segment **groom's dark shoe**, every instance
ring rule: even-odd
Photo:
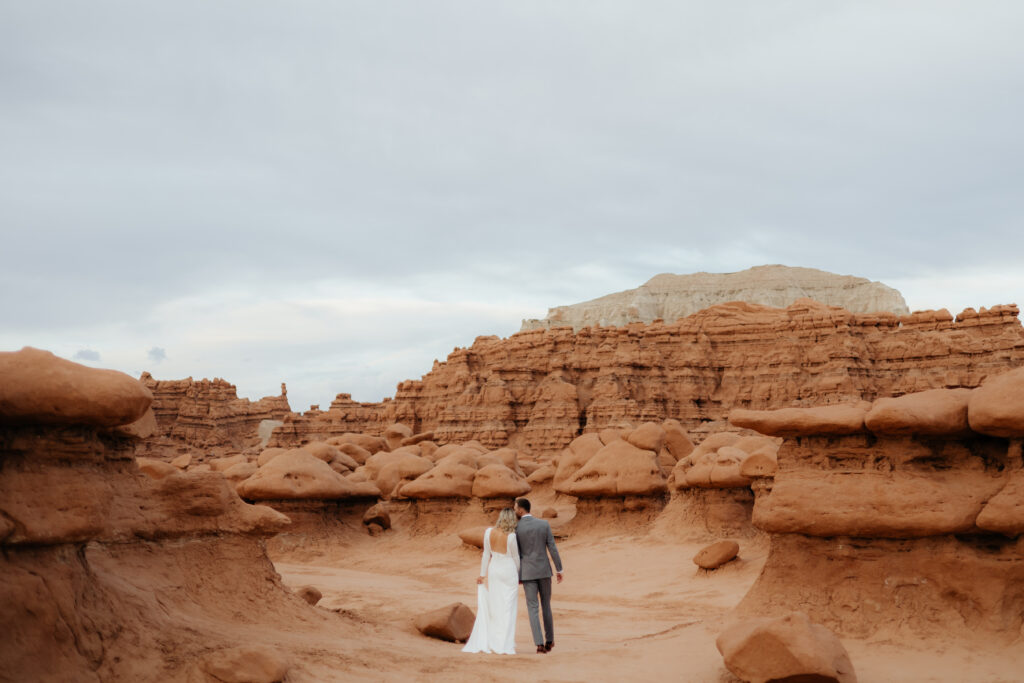
[[[547,652],[545,645],[538,645],[537,648],[537,653],[540,654],[546,654]]]
[[[553,641],[549,641],[544,644],[545,652],[549,652],[553,649],[553,645],[554,645]]]

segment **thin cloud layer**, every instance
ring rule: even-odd
[[[549,308],[636,286],[659,272],[733,271],[764,263],[808,266],[881,280],[904,291],[912,308],[981,306],[1021,300],[1024,265],[1024,160],[1024,68],[1019,39],[1024,10],[1018,3],[810,3],[725,5],[674,3],[439,3],[101,2],[78,5],[45,1],[0,6],[0,215],[4,215],[0,299],[2,347],[41,346],[72,357],[78,350],[103,349],[103,362],[133,373],[159,365],[158,377],[224,376],[251,397],[274,392],[286,380],[294,406],[327,402],[340,390],[368,400],[391,394],[397,381],[429,371],[430,361],[482,334],[508,334]]]

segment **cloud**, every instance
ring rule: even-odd
[[[147,353],[147,358],[151,361],[155,363],[159,363],[167,358],[166,353],[164,348],[153,346]]]
[[[74,354],[73,359],[91,362],[98,362],[102,359],[100,353],[94,350],[88,349],[80,349]]]

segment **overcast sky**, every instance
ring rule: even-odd
[[[224,376],[249,398],[276,393],[286,381],[293,410],[328,403],[338,391],[375,401],[479,334],[510,335],[525,317],[544,317],[547,308],[637,286],[659,272],[729,272],[767,263],[813,267],[882,281],[901,290],[912,309],[1024,303],[1024,3],[1016,2],[538,2],[144,1],[0,0],[0,350],[35,345],[88,364],[165,378]]]

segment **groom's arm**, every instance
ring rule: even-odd
[[[546,542],[547,548],[554,562],[557,574],[562,574],[562,564],[554,539],[550,524],[547,524],[547,535]]]

